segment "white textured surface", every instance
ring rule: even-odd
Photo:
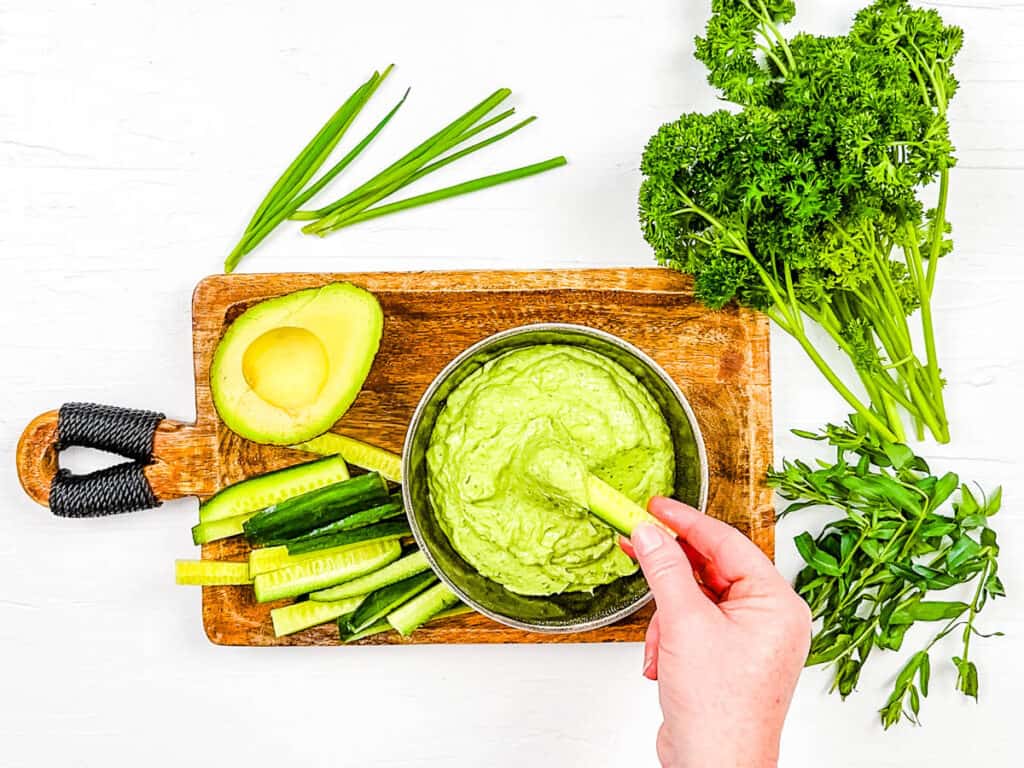
[[[188,308],[192,285],[218,267],[258,196],[312,130],[370,70],[394,60],[400,65],[374,105],[379,111],[411,83],[413,96],[357,170],[361,175],[500,84],[516,89],[516,105],[542,121],[449,175],[515,166],[565,152],[573,164],[548,176],[358,227],[323,242],[283,231],[243,265],[258,271],[645,265],[651,260],[634,218],[639,152],[656,125],[686,110],[715,108],[691,45],[707,14],[705,0],[523,0],[510,4],[456,2],[75,2],[0,0],[0,232],[2,381],[0,509],[0,763],[6,766],[257,765],[505,766],[652,765],[658,714],[655,686],[641,679],[639,646],[418,647],[256,650],[214,648],[202,635],[198,592],[172,586],[172,560],[192,555],[188,534],[196,502],[172,503],[155,512],[85,523],[56,520],[22,496],[12,469],[19,430],[35,414],[72,398],[154,408],[185,420],[193,415]],[[950,669],[937,670],[923,728],[881,733],[873,714],[885,695],[879,667],[847,703],[825,695],[826,677],[812,670],[801,682],[784,738],[784,766],[1017,765],[1012,731],[1024,692],[1020,491],[1024,356],[1020,336],[1024,189],[1024,5],[1010,0],[927,2],[967,29],[953,124],[961,162],[954,173],[951,204],[958,253],[943,265],[937,299],[942,353],[956,435],[952,446],[927,450],[936,464],[989,484],[1008,483],[1000,530],[1010,601],[995,605],[983,624],[1008,631],[1008,638],[976,643],[983,697],[978,707],[953,695]],[[843,408],[787,339],[775,338],[774,363],[778,457],[802,450],[783,428],[841,418]],[[802,2],[804,27],[836,31],[860,1]],[[789,574],[796,565],[789,539],[811,521],[805,518],[780,527],[779,564]]]

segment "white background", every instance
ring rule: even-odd
[[[243,264],[252,271],[547,267],[646,265],[652,260],[634,219],[639,155],[650,133],[683,111],[716,108],[691,47],[708,11],[706,0],[457,2],[109,2],[1,1],[0,6],[0,386],[0,765],[145,765],[652,766],[659,713],[654,685],[642,679],[638,645],[277,649],[229,649],[210,646],[201,629],[199,591],[173,587],[173,559],[195,555],[188,538],[197,503],[190,499],[141,514],[88,522],[57,520],[22,496],[12,467],[16,438],[30,417],[72,398],[158,409],[180,420],[193,418],[189,305],[193,284],[218,268],[259,197],[324,118],[376,67],[399,65],[368,111],[379,116],[409,83],[411,99],[349,178],[365,175],[500,85],[514,88],[517,108],[542,119],[515,137],[450,169],[452,181],[565,153],[572,165],[545,176],[353,228],[321,242],[286,228]],[[1008,0],[927,2],[967,30],[952,121],[961,163],[954,172],[950,205],[958,251],[942,265],[936,302],[955,441],[925,450],[937,469],[953,469],[988,486],[1007,483],[1000,533],[1008,599],[985,613],[983,627],[1004,629],[1009,636],[975,644],[983,691],[979,706],[955,695],[949,666],[936,669],[922,727],[883,733],[875,721],[895,665],[873,664],[859,692],[845,703],[825,693],[829,679],[819,670],[804,674],[784,735],[784,766],[1013,765],[1024,684],[1022,617],[1021,415],[1024,163],[1024,5]],[[777,457],[807,450],[785,430],[842,418],[843,407],[788,339],[775,335],[773,357]],[[801,25],[814,32],[840,31],[861,0],[802,1]],[[791,536],[819,520],[810,515],[780,525],[778,561],[788,576],[796,571]],[[67,456],[78,470],[96,466],[94,457]]]

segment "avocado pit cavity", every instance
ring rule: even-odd
[[[328,377],[329,366],[327,352],[319,338],[306,328],[286,327],[272,328],[258,337],[247,348],[243,356],[242,367],[244,379],[251,389],[264,401],[276,407],[291,411],[297,410],[316,400]]]

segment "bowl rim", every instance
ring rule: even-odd
[[[677,384],[658,363],[640,348],[616,335],[588,326],[572,323],[544,322],[515,326],[492,334],[470,345],[457,355],[436,375],[419,400],[406,432],[401,459],[403,481],[411,475],[411,448],[413,437],[418,429],[427,405],[452,373],[468,359],[480,351],[500,341],[527,333],[540,332],[571,332],[600,339],[629,353],[661,379],[682,409],[690,426],[697,448],[701,487],[698,510],[705,515],[709,493],[709,469],[705,444],[701,430],[691,405]],[[546,634],[573,634],[602,628],[630,616],[652,600],[653,594],[650,589],[631,603],[609,614],[582,623],[562,626],[537,625],[496,613],[480,605],[455,584],[438,564],[426,543],[416,516],[412,514],[413,502],[408,483],[402,482],[403,503],[413,536],[435,575],[465,603],[476,611],[501,624],[515,629]]]

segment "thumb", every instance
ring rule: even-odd
[[[691,565],[679,543],[660,527],[652,524],[644,523],[635,528],[630,539],[634,551],[656,601],[659,613],[667,617],[673,617],[706,609],[710,602],[697,583]]]

